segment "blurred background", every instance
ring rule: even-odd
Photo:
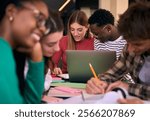
[[[44,1],[48,4],[49,8],[55,11],[59,11],[63,20],[63,21],[65,28],[64,34],[66,34],[66,30],[68,19],[72,12],[77,9],[84,11],[87,15],[89,17],[95,10],[99,8],[103,8],[108,10],[111,11],[111,12],[114,16],[117,22],[118,18],[119,20],[119,15],[123,13],[128,7],[130,5],[135,2],[140,1],[150,1],[150,0],[46,0]]]

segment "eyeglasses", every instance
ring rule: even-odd
[[[44,35],[47,35],[49,33],[50,29],[50,27],[47,21],[49,21],[45,19],[43,13],[41,13],[38,9],[34,8],[30,8],[24,5],[22,5],[22,7],[31,11],[35,14],[36,23],[38,28],[43,27],[47,28],[46,29],[44,33]]]

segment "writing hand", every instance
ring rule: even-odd
[[[89,80],[88,81],[86,85],[86,92],[92,94],[103,94],[104,93],[106,88],[108,85],[107,83],[96,78],[92,78]]]

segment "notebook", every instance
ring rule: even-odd
[[[114,51],[103,51],[85,50],[67,50],[66,53],[67,63],[67,67],[69,75],[69,81],[72,82],[86,83],[91,77],[94,77],[93,74],[90,69],[89,64],[90,63],[91,63],[97,75],[98,74],[102,73],[108,70],[112,65],[115,62],[116,58],[116,52]]]

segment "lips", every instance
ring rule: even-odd
[[[80,41],[81,38],[79,37],[74,37],[74,40],[79,41]]]

